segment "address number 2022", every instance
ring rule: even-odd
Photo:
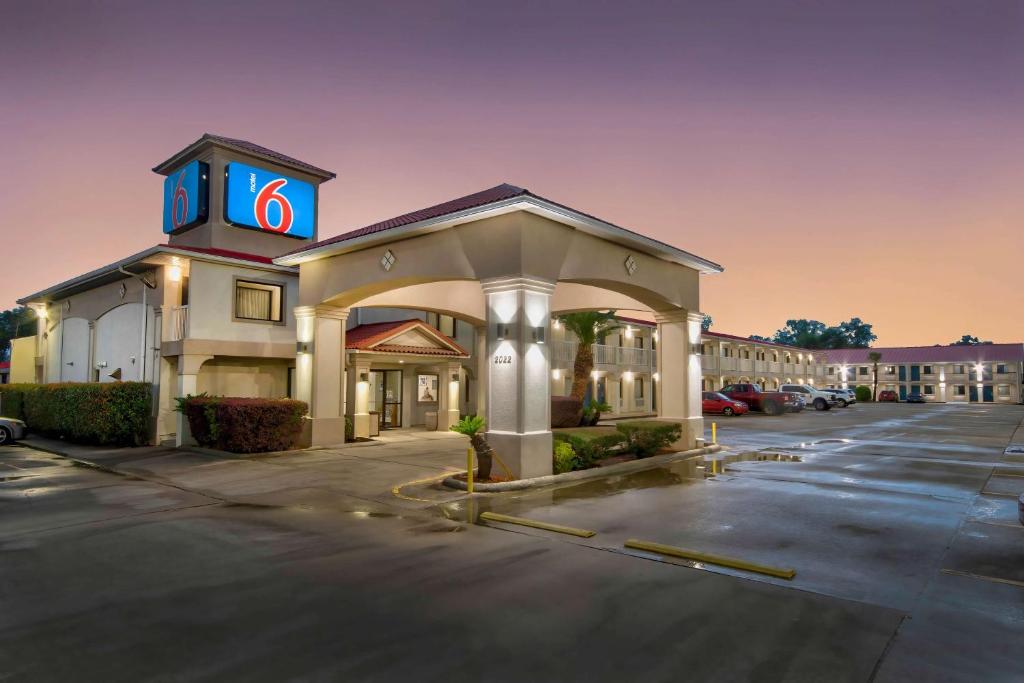
[[[511,364],[513,356],[510,354],[504,354],[502,355],[495,355],[493,360],[494,364]]]

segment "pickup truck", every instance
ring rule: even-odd
[[[764,392],[759,384],[739,383],[726,386],[720,392],[731,399],[747,403],[751,410],[763,412],[768,415],[780,415],[796,408],[797,402],[795,395],[784,392]]]
[[[818,389],[809,384],[804,385],[796,384],[785,384],[780,387],[781,391],[798,394],[802,396],[807,404],[812,405],[818,411],[828,410],[837,405],[838,401],[837,396],[830,392]]]

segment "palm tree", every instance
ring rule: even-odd
[[[450,430],[468,436],[477,458],[478,466],[477,478],[482,481],[486,481],[490,478],[492,465],[493,451],[481,433],[485,425],[484,417],[469,415],[464,417],[456,424],[450,427]]]
[[[622,327],[615,318],[615,311],[610,310],[606,312],[592,311],[570,313],[558,316],[558,320],[578,339],[578,345],[574,362],[571,397],[582,402],[585,396],[587,387],[594,366],[593,345],[598,338],[611,331]]]
[[[878,367],[879,363],[882,358],[882,353],[875,351],[873,351],[868,353],[868,358],[873,364],[873,382],[872,401],[877,401],[878,371]]]

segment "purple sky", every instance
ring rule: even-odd
[[[728,272],[703,279],[702,301],[721,332],[769,334],[791,317],[812,317],[831,323],[856,315],[874,323],[880,344],[944,344],[967,332],[998,341],[1024,341],[1024,236],[1024,3],[1019,1],[837,2],[487,2],[291,3],[250,1],[233,3],[9,3],[0,26],[0,204],[3,208],[0,307],[12,306],[14,299],[161,241],[161,179],[148,169],[207,131],[248,139],[339,173],[321,189],[320,232],[323,237],[506,181],[718,261]]]

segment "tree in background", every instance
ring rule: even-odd
[[[713,323],[713,318],[708,314],[703,314],[701,325],[702,331],[708,331],[712,327]]]
[[[959,341],[952,342],[951,345],[959,346],[982,345],[994,343],[990,341],[982,341],[976,336],[964,334]]]
[[[868,352],[868,359],[873,363],[873,378],[872,401],[877,401],[878,373],[878,365],[882,358],[882,354],[876,351]]]
[[[594,365],[593,346],[597,339],[611,331],[622,327],[615,318],[615,311],[611,310],[605,312],[589,311],[565,314],[558,316],[558,320],[576,337],[578,344],[574,364],[571,397],[579,401],[583,402]]]
[[[0,360],[9,360],[11,351],[10,341],[15,338],[34,335],[37,327],[37,317],[33,311],[26,307],[18,307],[0,312]]]
[[[776,343],[811,349],[867,348],[877,337],[872,331],[872,325],[864,322],[858,316],[834,326],[829,326],[817,320],[801,319],[791,319],[786,321],[786,326],[778,331],[769,339],[755,335],[751,335],[752,340],[771,341]]]

